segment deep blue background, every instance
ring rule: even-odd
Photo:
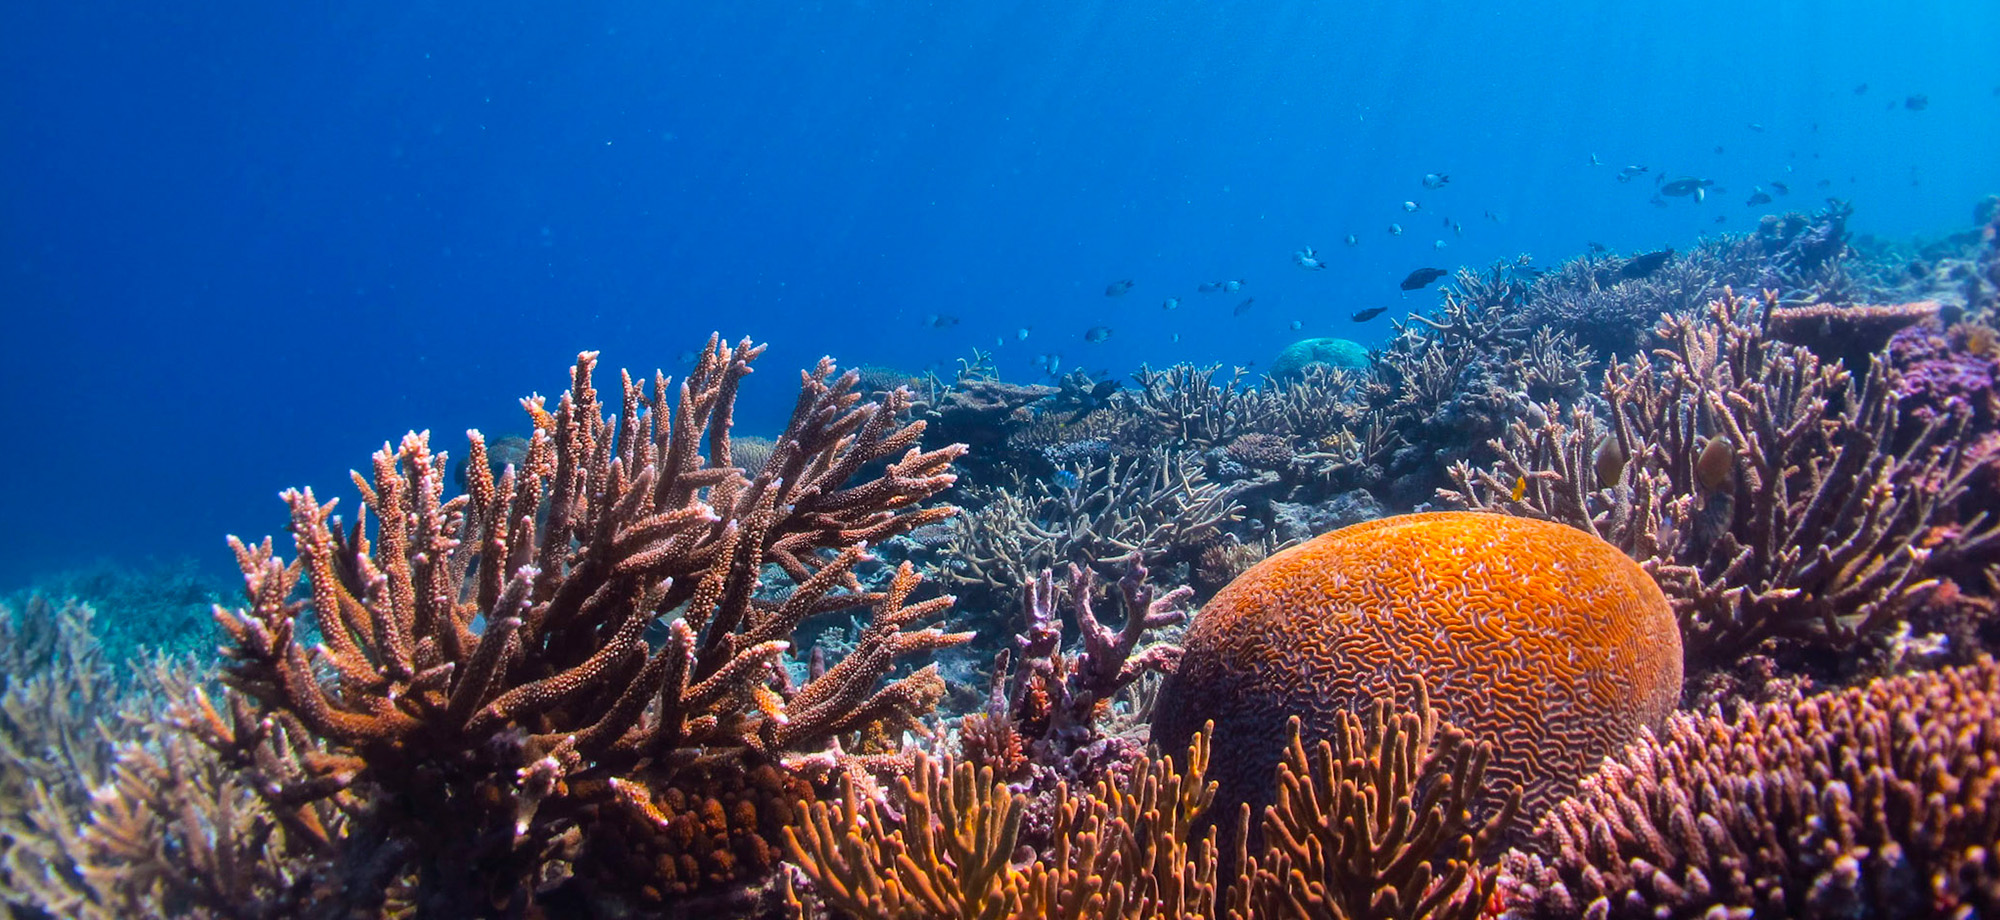
[[[147,4],[48,0],[0,4],[0,277],[8,435],[0,453],[0,588],[84,559],[195,556],[226,567],[221,535],[282,531],[278,489],[300,483],[351,496],[345,474],[385,439],[426,426],[457,451],[463,430],[520,431],[516,396],[559,392],[575,351],[602,348],[608,368],[669,369],[713,328],[774,343],[746,397],[744,428],[774,430],[794,393],[795,370],[822,354],[918,369],[995,344],[1008,377],[1031,378],[1035,354],[1124,375],[1143,361],[1267,362],[1295,333],[1359,335],[1344,315],[1363,306],[1427,307],[1435,292],[1400,299],[1394,283],[1418,265],[1482,264],[1528,251],[1552,263],[1596,241],[1630,251],[1753,226],[1750,185],[1783,177],[1795,190],[1776,205],[1809,208],[1831,193],[1857,203],[1856,230],[1894,236],[1964,229],[1977,196],[2000,190],[2000,5],[1988,2],[1696,4],[1414,3],[1358,14],[1337,3],[867,3],[804,4],[564,3]],[[1729,193],[1654,209],[1650,182],[1614,183],[1611,171],[1626,163],[1719,179]],[[1237,319],[1231,295],[1195,295],[1197,281],[1243,277],[1257,305]],[[1310,243],[1336,267],[1307,274],[1288,255]],[[1103,287],[1129,276],[1137,289],[1113,300]],[[1101,345],[1081,341],[1095,324],[1117,330]],[[1419,186],[1431,170],[1454,177],[1444,190]],[[924,325],[933,312],[964,320],[945,330]]]

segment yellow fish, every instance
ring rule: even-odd
[[[1511,491],[1511,500],[1517,502],[1521,501],[1527,490],[1528,484],[1528,479],[1524,476],[1518,477]]]

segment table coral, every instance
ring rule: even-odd
[[[1221,591],[1201,613],[1185,638],[1183,662],[1162,689],[1152,738],[1168,752],[1179,750],[1204,720],[1216,721],[1215,746],[1232,753],[1214,770],[1223,803],[1268,803],[1290,716],[1301,717],[1306,744],[1337,739],[1343,713],[1362,712],[1384,697],[1408,706],[1424,691],[1447,719],[1496,749],[1475,810],[1490,814],[1516,786],[1524,792],[1516,834],[1549,802],[1567,793],[1601,758],[1634,738],[1642,726],[1659,726],[1677,702],[1681,686],[1681,646],[1672,612],[1657,584],[1616,548],[1572,528],[1496,515],[1445,512],[1400,516],[1348,527],[1270,557]]]

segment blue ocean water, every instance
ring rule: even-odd
[[[2000,5],[1973,2],[1587,3],[1231,3],[803,4],[567,3],[136,4],[83,0],[0,4],[0,283],[9,438],[0,459],[0,588],[88,559],[193,556],[227,570],[222,535],[282,532],[284,486],[350,495],[345,474],[385,439],[429,427],[454,451],[469,426],[497,435],[525,428],[515,397],[560,392],[576,351],[602,348],[606,366],[669,370],[712,330],[773,343],[743,400],[742,429],[775,431],[794,394],[794,370],[823,355],[919,370],[990,348],[1008,379],[1035,379],[1039,355],[1124,378],[1142,362],[1259,363],[1305,334],[1379,342],[1391,317],[1435,303],[1435,289],[1402,295],[1395,284],[1414,267],[1479,265],[1525,253],[1554,264],[1596,242],[1627,253],[1753,227],[1758,214],[1851,199],[1855,231],[1899,238],[1965,230],[1974,201],[2000,188]],[[1659,174],[1713,178],[1728,193],[1648,205]],[[1768,206],[1745,207],[1753,185],[1792,187]],[[1242,278],[1241,294],[1198,294],[1198,282]],[[1331,265],[1308,273],[1290,255],[1309,244]],[[1347,315],[1377,305],[1391,313],[1363,326]],[[1614,180],[1625,165],[1649,167],[1637,182]]]

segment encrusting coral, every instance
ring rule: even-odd
[[[1971,666],[1877,681],[1835,693],[1748,709],[1731,722],[1716,715],[1677,715],[1658,739],[1649,735],[1618,756],[1546,816],[1538,830],[1539,853],[1510,853],[1503,878],[1510,918],[1730,918],[1979,917],[2000,911],[2000,665],[1987,658]]]
[[[1496,750],[1472,809],[1482,817],[1497,812],[1513,789],[1520,788],[1525,817],[1569,791],[1601,758],[1666,719],[1681,689],[1680,642],[1671,611],[1654,581],[1615,548],[1574,528],[1489,514],[1443,512],[1392,517],[1336,531],[1267,558],[1215,596],[1189,627],[1179,668],[1161,686],[1152,738],[1164,751],[1177,751],[1203,721],[1214,720],[1216,745],[1231,754],[1216,770],[1221,802],[1262,805],[1272,800],[1271,778],[1284,750],[1286,718],[1298,715],[1308,744],[1341,731],[1341,713],[1361,710],[1381,699],[1411,706],[1422,690],[1450,721]],[[1525,832],[1529,816],[1511,829]]]
[[[758,477],[745,477],[732,461],[729,432],[735,390],[762,348],[711,341],[678,389],[659,376],[650,393],[626,377],[622,414],[608,418],[592,384],[595,354],[582,354],[554,413],[538,397],[524,401],[535,429],[524,465],[492,477],[478,433],[471,433],[467,494],[444,499],[445,462],[418,433],[376,454],[372,478],[354,477],[376,525],[345,528],[309,490],[286,492],[299,559],[282,563],[270,544],[236,544],[250,603],[217,615],[230,634],[224,709],[198,702],[189,730],[245,774],[288,838],[317,836],[306,913],[531,913],[555,898],[652,909],[666,896],[753,879],[776,865],[775,833],[814,786],[907,758],[876,740],[921,723],[944,689],[934,664],[884,684],[897,662],[968,638],[921,625],[952,601],[909,599],[920,578],[906,563],[882,590],[867,590],[853,574],[870,545],[953,513],[949,507],[915,507],[951,484],[950,464],[962,448],[916,449],[923,425],[903,423],[904,391],[865,403],[829,360],[804,375],[796,410]],[[865,605],[875,613],[850,654],[795,686],[780,663],[795,628],[812,615]],[[308,812],[332,801],[345,817],[337,833]],[[758,590],[769,566],[790,577],[789,591]],[[301,632],[309,615],[322,642],[309,648]],[[675,818],[677,804],[699,815],[698,828]],[[299,734],[303,743],[271,745],[272,733]],[[656,872],[630,873],[635,855]]]

